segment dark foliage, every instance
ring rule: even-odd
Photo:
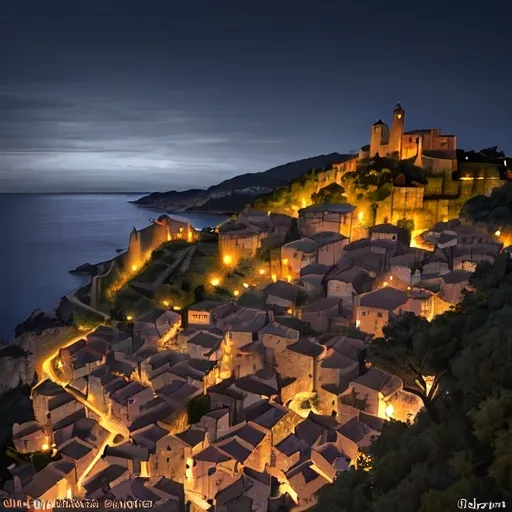
[[[382,433],[369,449],[372,471],[352,470],[340,475],[334,485],[326,488],[320,494],[320,501],[315,510],[345,512],[443,512],[457,509],[457,500],[464,497],[478,501],[509,502],[512,497],[512,266],[509,254],[502,254],[493,265],[480,265],[472,278],[473,291],[466,294],[458,306],[429,323],[408,313],[393,318],[385,330],[384,337],[371,342],[369,354],[375,364],[400,376],[409,390],[422,398],[426,409],[412,425],[391,421],[386,423]],[[423,378],[427,375],[434,377],[434,385],[428,391]]]

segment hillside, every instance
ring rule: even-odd
[[[319,169],[328,168],[334,163],[341,162],[353,156],[336,153],[326,155],[321,155],[281,165],[260,173],[249,173],[233,177],[207,189],[194,189],[183,191],[172,191],[160,193],[153,193],[136,200],[134,204],[166,210],[175,211],[191,210],[217,212],[229,212],[238,210],[256,197],[271,192],[274,188],[287,183],[291,180],[304,174],[310,169]]]
[[[468,222],[483,225],[491,229],[500,229],[507,228],[508,231],[512,226],[512,183],[506,183],[505,185],[495,188],[489,197],[481,195],[476,196],[468,200],[463,207],[460,214],[461,218]]]

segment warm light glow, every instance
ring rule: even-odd
[[[224,255],[223,258],[223,262],[225,265],[229,265],[231,264],[233,260],[231,255]]]
[[[132,267],[131,266],[133,272],[137,271],[138,267],[138,265],[137,264],[133,264]]]
[[[307,202],[305,197],[302,197],[301,200],[301,204],[302,208],[306,208],[307,206]]]
[[[125,318],[129,321],[133,320],[133,316],[129,315]]]
[[[388,282],[384,282],[383,285],[385,287],[389,286],[388,285]]]
[[[389,280],[392,281],[393,280],[393,276],[389,276]]]
[[[61,369],[63,366],[63,362],[60,360],[58,360],[56,365],[58,369]]]
[[[264,275],[266,273],[265,268],[264,270],[263,268],[259,270],[259,274],[262,275]]]
[[[164,301],[163,299],[162,304],[167,307],[169,306],[169,301],[165,300]]]
[[[293,310],[292,309],[288,309],[287,312],[287,313],[291,315],[292,313],[293,315]]]
[[[274,272],[271,277],[272,277],[272,281],[275,282],[277,281],[277,276]]]
[[[184,230],[184,228],[182,227],[181,228],[180,226],[179,231],[181,234]]]
[[[211,285],[215,287],[219,286],[220,282],[221,281],[217,278],[213,278],[210,282]]]
[[[269,217],[271,215],[271,211],[268,211],[267,214]]]
[[[359,319],[357,319],[356,322],[356,328],[359,328],[361,323]]]
[[[192,240],[193,235],[191,231],[188,231],[187,234],[187,238],[188,242],[191,242]]]
[[[46,451],[49,450],[50,447],[49,446],[47,443],[44,443],[41,448],[42,448],[42,451]]]
[[[283,265],[287,265],[289,262],[290,261],[286,258],[282,260]]]
[[[287,281],[290,282],[292,281],[292,276],[288,274],[286,277]]]
[[[445,216],[442,220],[442,222],[446,223],[447,221],[448,223],[448,218],[446,217]]]
[[[390,404],[386,407],[385,412],[386,416],[389,418],[393,416],[394,412],[394,406],[391,404]]]
[[[167,235],[167,241],[171,241],[172,239],[172,237],[170,233]]]
[[[71,487],[68,487],[66,491],[66,498],[68,499],[72,499],[73,497],[72,491]]]
[[[178,306],[174,306],[173,309],[175,311],[180,311],[181,309],[182,308]]]
[[[235,290],[234,289],[233,294],[235,297],[240,295],[240,294],[239,290]]]
[[[247,283],[243,283],[243,287],[247,289],[248,287],[249,289],[249,284]]]
[[[499,230],[498,229],[495,233],[495,236],[499,237],[501,235],[501,231]]]
[[[147,461],[140,461],[140,477],[143,478],[149,478],[150,476],[149,472],[148,463]]]
[[[361,210],[358,214],[358,221],[361,222],[363,221],[364,217],[364,212],[362,211]]]
[[[411,290],[411,286],[408,286],[407,289],[409,292]]]

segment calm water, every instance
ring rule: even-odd
[[[60,297],[78,287],[89,279],[70,275],[68,271],[84,263],[93,263],[110,259],[116,255],[116,249],[126,248],[132,227],[139,229],[149,225],[149,218],[158,216],[158,212],[144,209],[128,203],[141,195],[89,195],[0,195],[0,318],[0,335],[8,338],[12,336],[15,326],[22,321],[36,308],[48,309],[53,307]],[[173,216],[188,219],[197,229],[218,224],[224,217],[206,214],[187,213]]]

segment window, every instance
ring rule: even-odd
[[[378,312],[377,315],[378,318],[382,318],[382,316],[383,316],[381,312]]]
[[[366,311],[363,311],[362,314],[363,317],[366,316]]]
[[[167,446],[167,451],[171,451],[171,446]]]
[[[170,458],[166,458],[166,462],[169,463],[170,462]]]
[[[331,404],[333,407],[335,404],[335,400],[333,400]]]

